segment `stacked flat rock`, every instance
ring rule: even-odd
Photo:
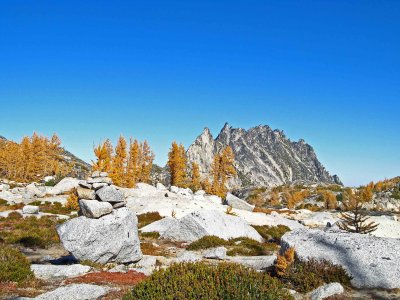
[[[79,201],[80,211],[83,216],[90,218],[98,218],[111,213],[116,209],[121,208],[126,206],[123,192],[119,190],[114,186],[112,185],[112,181],[106,172],[101,172],[95,171],[87,181],[81,181],[77,190]]]
[[[80,216],[72,219],[58,226],[57,231],[64,248],[80,261],[88,260],[100,263],[128,263],[135,262],[141,259],[142,255],[137,227],[138,221],[134,212],[125,207],[126,205],[123,192],[113,185],[111,180],[106,173],[94,172],[91,178],[85,181],[81,181],[77,190],[79,200],[80,212]]]

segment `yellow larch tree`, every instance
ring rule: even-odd
[[[236,171],[234,167],[234,154],[231,147],[227,146],[220,154],[217,153],[214,157],[213,163],[211,169],[211,173],[213,178],[212,187],[212,193],[224,199],[226,197],[227,191],[226,183],[228,179],[232,177],[237,175]]]
[[[116,186],[123,186],[125,183],[126,166],[127,158],[127,144],[125,138],[121,135],[118,140],[117,144],[115,148],[115,154],[112,160],[112,165],[111,172],[110,176]]]
[[[168,165],[170,172],[171,181],[171,185],[181,187],[187,187],[187,161],[184,147],[182,144],[178,145],[175,141],[172,144],[170,151],[168,155]]]
[[[138,180],[139,174],[139,166],[141,154],[141,150],[138,142],[135,138],[134,142],[131,137],[130,141],[129,152],[129,154],[127,168],[126,185],[127,187],[132,188],[133,188]]]
[[[190,188],[194,191],[200,190],[201,188],[201,183],[199,166],[197,163],[193,162],[192,161],[191,170],[191,181]]]
[[[140,150],[141,155],[140,160],[140,167],[139,169],[140,171],[138,175],[138,181],[141,182],[147,183],[150,181],[150,177],[153,164],[154,157],[154,153],[151,150],[149,146],[147,141],[145,140],[142,145],[142,142],[141,145],[141,152]]]

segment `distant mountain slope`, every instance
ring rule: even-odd
[[[205,128],[203,132],[187,150],[188,161],[198,163],[203,176],[209,173],[213,155],[228,145],[233,149],[236,161],[236,168],[238,172],[238,178],[230,184],[236,187],[259,186],[274,186],[288,183],[299,182],[314,182],[333,183],[342,184],[336,175],[331,176],[318,159],[312,147],[303,140],[297,142],[293,142],[284,135],[283,131],[277,130],[272,130],[269,126],[261,125],[247,130],[240,128],[231,128],[227,122],[215,140],[209,129]]]

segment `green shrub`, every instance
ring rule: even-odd
[[[187,248],[189,250],[198,250],[205,249],[222,246],[226,246],[230,243],[229,242],[223,239],[216,236],[205,236],[196,241],[191,243]]]
[[[250,238],[244,237],[240,237],[242,238],[237,238],[229,240],[230,248],[228,252],[227,250],[227,255],[232,256],[238,255],[247,256],[254,256],[269,255],[272,251],[278,250],[278,246],[276,244],[268,243],[261,243],[257,241]]]
[[[250,238],[244,237],[235,238],[228,241],[225,240],[216,236],[205,236],[187,246],[187,250],[199,250],[217,247],[224,246],[228,248],[227,254],[230,256],[240,255],[247,256],[252,256],[269,255],[273,251],[277,250],[278,248],[277,244],[267,243],[261,243],[257,241]]]
[[[265,240],[280,243],[281,238],[285,233],[290,231],[290,228],[284,225],[270,226],[264,225],[266,226],[253,226],[257,231]]]
[[[192,300],[247,299],[251,300],[260,299],[270,300],[281,299],[293,299],[291,295],[284,289],[284,285],[277,280],[264,273],[260,273],[240,265],[224,263],[219,264],[216,266],[210,266],[203,263],[188,263],[186,264],[175,264],[167,269],[161,270],[154,272],[152,276],[138,284],[132,291],[124,296],[124,300],[138,299],[145,300],[149,299],[154,300]]]
[[[5,200],[0,198],[0,205],[3,206],[8,206],[8,201]]]
[[[145,238],[158,239],[160,236],[159,232],[139,232],[139,236],[142,238]]]
[[[149,212],[137,216],[138,218],[138,228],[141,228],[156,221],[161,220],[162,218],[158,212]]]
[[[58,182],[54,179],[52,179],[46,182],[45,183],[44,185],[50,187],[54,187],[57,183]]]
[[[302,293],[306,293],[324,284],[325,283],[338,282],[345,286],[351,286],[350,282],[351,278],[341,266],[332,264],[331,262],[324,260],[319,261],[312,259],[306,262],[295,260],[287,269],[285,274],[281,276],[282,280],[290,285],[295,290]]]
[[[0,245],[0,282],[21,282],[34,276],[30,269],[30,263],[28,259],[18,250],[5,245]]]

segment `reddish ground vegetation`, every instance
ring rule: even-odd
[[[105,272],[105,271],[86,274],[82,276],[69,279],[64,282],[68,284],[73,283],[82,283],[101,284],[105,284],[128,285],[134,285],[144,280],[146,277],[143,273],[139,273],[131,270],[125,273],[119,272]]]

